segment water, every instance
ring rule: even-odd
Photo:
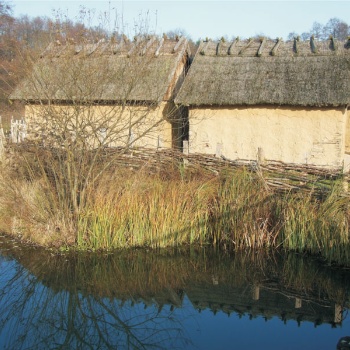
[[[350,271],[327,266],[316,260],[294,254],[241,252],[233,255],[215,252],[210,249],[153,252],[145,250],[135,250],[110,254],[56,254],[37,249],[20,246],[15,242],[0,236],[0,349],[207,349],[336,349],[339,339],[350,334],[350,325],[348,316]]]

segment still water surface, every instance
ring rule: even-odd
[[[231,255],[204,249],[181,251],[158,251],[135,250],[110,254],[54,254],[43,250],[20,246],[13,241],[0,236],[0,349],[271,349],[336,349],[339,339],[350,334],[350,325],[348,313],[349,301],[350,271],[327,266],[315,260],[293,254],[244,252]]]

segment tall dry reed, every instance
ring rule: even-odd
[[[123,176],[114,176],[110,179],[103,179],[97,188],[90,192],[88,206],[80,218],[78,229],[78,245],[82,247],[90,247],[108,249],[119,247],[145,246],[154,247],[177,246],[176,245],[198,243],[205,244],[210,241],[209,233],[210,213],[211,204],[215,195],[217,179],[204,180],[200,178],[185,180],[178,176],[165,179],[158,175],[150,175],[142,172]]]
[[[95,183],[88,188],[85,203],[77,216],[71,215],[68,209],[62,206],[55,189],[57,183],[38,176],[24,176],[12,173],[2,172],[0,200],[1,230],[47,246],[73,246],[79,249],[110,249],[130,247],[157,247],[212,244],[230,249],[278,247],[322,255],[331,261],[343,261],[350,265],[349,246],[349,198],[343,195],[341,182],[334,181],[329,183],[330,191],[320,199],[311,192],[304,193],[300,192],[276,193],[265,184],[264,175],[247,169],[228,169],[219,174],[189,173],[185,168],[174,168],[152,174],[146,169],[135,171],[121,168],[106,173]]]
[[[345,261],[350,262],[349,245],[350,245],[349,236],[350,207],[349,198],[343,195],[343,189],[341,181],[336,181],[331,184],[331,191],[322,199],[313,198],[311,193],[308,195],[292,194],[288,194],[279,199],[276,205],[275,210],[282,223],[279,231],[278,240],[278,244],[288,249],[300,251],[306,251],[316,254],[321,254],[331,261]]]

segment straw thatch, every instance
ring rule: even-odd
[[[232,105],[253,105],[266,104],[300,106],[335,106],[346,105],[350,103],[350,47],[349,42],[338,42],[332,38],[328,41],[318,42],[312,37],[310,41],[302,42],[297,39],[293,41],[284,42],[280,39],[276,40],[254,39],[243,41],[237,39],[232,42],[202,42],[184,83],[175,101],[179,104],[196,106],[207,105],[227,106]]]
[[[42,102],[49,101],[60,102],[83,101],[113,102],[118,101],[137,101],[158,102],[172,98],[176,84],[176,70],[181,62],[186,62],[188,54],[188,42],[183,38],[176,40],[170,40],[160,39],[156,37],[137,38],[131,43],[125,37],[119,42],[108,42],[102,41],[92,44],[81,44],[67,43],[63,45],[58,42],[50,44],[48,48],[44,51],[27,78],[15,89],[9,98],[15,100],[23,100],[31,102]]]

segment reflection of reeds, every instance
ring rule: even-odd
[[[108,261],[99,259],[97,255],[86,258],[81,255],[55,256],[41,249],[23,249],[0,237],[1,255],[23,260],[23,264],[4,265],[2,270],[0,301],[1,310],[0,323],[1,330],[6,333],[6,343],[5,348],[11,349],[30,348],[36,349],[65,348],[113,349],[127,346],[129,348],[146,348],[150,347],[160,349],[162,343],[170,342],[175,337],[182,337],[182,331],[178,320],[171,316],[171,312],[161,314],[157,308],[153,307],[146,311],[134,306],[132,302],[122,303],[115,298],[118,294],[112,289],[121,282],[113,279],[114,268],[104,271],[98,267],[107,266]],[[99,283],[108,275],[111,282],[111,288],[105,294]],[[101,276],[99,280],[94,280],[97,275]],[[94,276],[91,281],[88,276]],[[96,264],[97,260],[102,265]]]
[[[211,248],[176,250],[160,250],[156,252],[142,249],[118,251],[114,254],[88,253],[67,253],[63,255],[54,255],[42,249],[20,249],[10,247],[1,241],[1,246],[9,250],[3,251],[2,255],[10,254],[17,259],[33,274],[46,285],[56,291],[64,289],[73,293],[77,292],[87,295],[91,294],[97,298],[116,298],[122,300],[134,299],[155,300],[160,304],[171,303],[176,303],[174,296],[179,291],[185,291],[193,286],[200,285],[212,286],[215,290],[214,280],[230,289],[248,285],[260,286],[269,288],[271,285],[289,293],[304,295],[315,300],[328,299],[343,306],[346,302],[350,276],[340,270],[336,270],[320,265],[319,261],[290,253],[259,251],[242,251],[232,254],[220,252]]]
[[[198,244],[202,245],[211,244],[233,249],[277,247],[320,254],[330,260],[342,264],[350,264],[350,257],[348,252],[349,240],[349,207],[347,198],[342,196],[342,186],[335,180],[328,180],[328,193],[322,197],[313,195],[312,191],[302,192],[273,192],[267,184],[262,173],[251,171],[245,168],[223,170],[217,175],[208,175],[208,172],[188,172],[182,168],[173,167],[166,171],[162,170],[157,173],[150,173],[146,170],[133,171],[122,169],[104,175],[99,182],[89,189],[86,202],[76,219],[68,211],[60,212],[60,208],[55,202],[54,189],[44,188],[39,178],[30,182],[7,176],[3,171],[2,188],[0,198],[1,229],[43,245],[52,246],[74,245],[80,249],[112,249],[130,247],[150,247],[155,248]],[[49,183],[44,181],[45,187]]]

